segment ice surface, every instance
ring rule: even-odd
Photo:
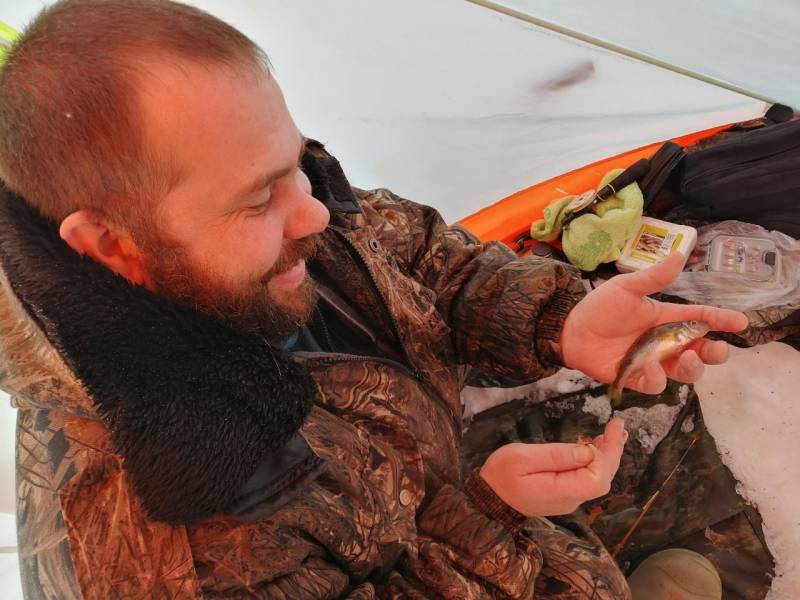
[[[708,368],[705,377],[696,386],[708,429],[714,437],[723,460],[741,483],[738,491],[756,505],[763,519],[766,540],[777,563],[776,576],[767,600],[797,600],[800,596],[800,570],[794,568],[800,561],[800,469],[796,458],[800,427],[800,352],[778,342],[745,350],[732,348],[731,359],[724,365]]]

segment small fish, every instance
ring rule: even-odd
[[[619,406],[625,382],[636,372],[642,370],[647,362],[654,360],[662,361],[676,354],[695,341],[705,336],[710,331],[710,326],[706,322],[692,320],[688,321],[663,324],[643,333],[632,345],[621,362],[616,379],[607,391],[613,407]]]

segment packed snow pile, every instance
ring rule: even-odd
[[[609,397],[605,394],[595,397],[588,393],[584,399],[584,403],[582,410],[587,413],[594,415],[598,419],[598,423],[602,425],[606,424],[611,419],[612,413],[612,409]]]
[[[800,563],[800,471],[796,457],[800,428],[800,352],[784,344],[772,343],[744,350],[733,348],[729,362],[724,365],[707,368],[706,375],[695,387],[700,399],[708,430],[714,437],[724,462],[741,483],[738,491],[757,507],[763,519],[765,537],[777,564],[775,578],[767,600],[797,600],[800,596],[800,571],[794,566]]]
[[[660,403],[649,408],[631,407],[621,411],[612,411],[610,400],[606,394],[597,397],[587,394],[584,398],[584,403],[582,410],[597,417],[600,424],[606,423],[612,416],[622,418],[625,422],[626,429],[631,436],[631,440],[639,443],[648,454],[652,454],[660,442],[664,439],[671,429],[679,412],[685,404],[688,397],[689,386],[682,386],[679,392],[680,404],[672,406]]]

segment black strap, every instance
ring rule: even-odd
[[[639,184],[644,197],[643,211],[647,211],[654,200],[662,190],[685,156],[685,150],[678,144],[668,140],[650,159],[650,171],[641,179]]]

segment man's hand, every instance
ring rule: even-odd
[[[527,516],[552,516],[572,513],[582,502],[607,494],[619,465],[623,448],[627,437],[622,420],[617,418],[608,423],[603,434],[594,439],[591,445],[561,443],[539,444],[512,443],[499,448],[488,457],[480,472],[481,476],[500,498],[517,511]]]
[[[747,318],[740,312],[706,306],[662,303],[646,297],[663,289],[681,273],[682,257],[676,253],[654,267],[639,272],[616,276],[592,291],[572,309],[566,319],[561,338],[564,365],[581,371],[599,381],[610,383],[614,382],[620,362],[629,348],[642,333],[660,324],[689,320],[706,321],[714,331],[737,332],[747,327]],[[629,381],[626,386],[648,394],[658,393],[666,387],[666,377],[689,383],[697,380],[703,375],[704,364],[719,364],[727,361],[728,349],[726,342],[703,339],[693,344],[679,355],[661,364],[656,361],[647,364],[638,381]]]

